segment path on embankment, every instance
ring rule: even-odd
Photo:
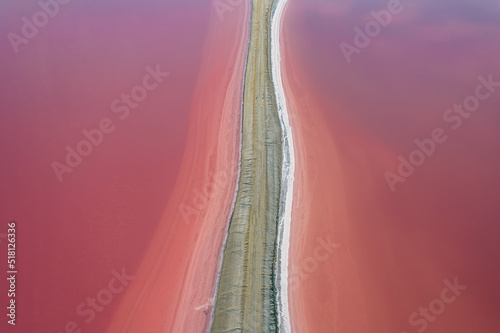
[[[229,229],[229,233],[224,253],[212,327],[212,332],[278,332],[278,327],[275,278],[276,252],[282,172],[282,136],[271,72],[271,23],[273,0],[253,0],[249,51],[246,70],[243,106],[241,168],[237,198]]]

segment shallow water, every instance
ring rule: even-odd
[[[409,316],[440,294],[443,280],[456,278],[469,288],[435,323],[426,323],[430,332],[468,332],[500,328],[500,323],[493,314],[500,305],[500,291],[494,277],[500,269],[496,263],[499,211],[497,201],[500,194],[500,178],[498,173],[500,140],[500,88],[484,81],[500,82],[500,67],[497,62],[500,37],[500,5],[495,1],[402,1],[387,26],[377,25],[371,11],[388,10],[388,1],[349,1],[297,0],[291,2],[284,20],[289,52],[305,95],[319,106],[312,111],[313,115],[324,120],[334,144],[322,150],[324,159],[338,156],[347,205],[346,226],[351,253],[339,252],[338,259],[325,262],[309,279],[306,321],[323,323],[322,327],[335,327],[341,332],[369,327],[371,332],[381,332],[422,329],[424,323],[410,323]],[[291,245],[314,244],[315,235],[323,233],[335,236],[335,221],[309,220],[310,233]],[[346,271],[333,275],[341,262],[352,262],[357,268],[352,274],[358,278],[356,293],[341,292],[350,286]],[[300,265],[310,254],[306,248],[298,250],[294,263]],[[465,102],[476,111],[453,111],[454,105]],[[342,51],[342,42],[357,48],[351,53]],[[368,38],[356,37],[356,27],[363,30]],[[324,188],[340,187],[325,180]],[[329,174],[319,174],[320,178],[328,179]],[[313,306],[321,300],[326,306]]]
[[[0,233],[5,232],[7,220],[18,220],[18,323],[14,330],[26,332],[61,332],[71,321],[86,332],[104,332],[126,289],[110,294],[106,290],[115,270],[133,276],[146,251],[167,203],[176,180],[184,150],[192,100],[210,15],[213,9],[208,1],[113,1],[72,2],[61,6],[36,34],[19,45],[10,43],[7,34],[12,31],[22,37],[23,16],[29,17],[41,10],[36,2],[3,2],[0,6],[1,101],[0,124],[2,161],[0,179],[2,186],[0,217]],[[112,110],[112,102],[131,92],[141,101],[118,102]],[[67,146],[81,153],[80,158],[73,156],[73,167],[66,162]],[[87,297],[99,298],[105,305],[93,308],[87,304]],[[161,72],[155,81],[151,76],[144,82],[148,65],[151,70]],[[81,133],[85,130],[94,133],[94,145],[79,142],[90,141]],[[100,136],[95,130],[103,120],[106,132]],[[140,94],[145,91],[132,88],[145,85],[150,87],[145,98]],[[2,279],[0,289],[7,290],[6,280]],[[54,170],[53,161],[60,163],[59,169]],[[3,319],[0,327],[7,327]]]

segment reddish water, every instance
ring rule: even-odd
[[[351,62],[347,62],[339,45],[344,42],[354,46],[355,26],[362,28],[373,19],[369,11],[387,9],[387,1],[349,1],[295,0],[290,2],[285,18],[285,40],[289,67],[288,76],[293,76],[291,99],[301,108],[296,108],[295,125],[298,138],[304,138],[304,151],[297,156],[303,195],[312,198],[309,213],[301,197],[295,212],[295,233],[302,232],[292,243],[292,272],[303,269],[318,245],[317,237],[329,235],[341,245],[327,260],[311,267],[300,288],[292,292],[292,320],[299,332],[464,332],[499,331],[500,291],[497,280],[500,269],[498,258],[500,179],[498,168],[500,161],[500,86],[479,88],[480,103],[477,111],[465,112],[466,117],[444,113],[470,95],[475,95],[480,76],[500,83],[500,68],[498,61],[500,34],[500,5],[492,1],[423,1],[403,2],[389,24],[376,35],[373,29],[370,44],[349,55]],[[454,278],[467,287],[450,305],[438,300],[432,303],[429,318],[418,312],[410,323],[409,317],[441,296],[446,278],[453,283]],[[399,154],[408,160],[411,154],[417,165],[424,155],[423,163],[395,183],[393,193],[384,176],[385,171],[398,174]],[[417,147],[413,140],[430,139],[435,128],[438,144],[427,141],[428,157],[422,153],[412,153]]]
[[[0,233],[6,233],[8,220],[17,220],[17,322],[15,328],[7,324],[5,313],[7,304],[7,285],[4,277],[0,282],[2,313],[0,332],[73,332],[71,321],[85,332],[104,332],[125,292],[118,282],[109,283],[118,274],[134,275],[156,230],[176,180],[184,150],[192,100],[201,60],[209,18],[213,9],[208,1],[147,1],[116,1],[72,2],[61,6],[58,13],[27,42],[19,45],[17,54],[7,37],[1,38],[0,93],[2,103],[0,127],[2,162],[0,168],[0,181],[2,185],[0,217]],[[93,130],[104,118],[109,118],[109,133],[95,139],[98,143],[73,171],[58,178],[51,165],[55,161],[65,165],[66,146],[76,149],[79,142],[85,139],[81,130]],[[41,8],[34,2],[4,1],[0,6],[0,34],[5,37],[10,32],[21,34],[22,16],[30,17]],[[143,83],[147,65],[155,70],[158,64],[160,72],[169,72],[169,77],[159,73],[157,81],[151,78],[146,83],[152,90],[126,117],[111,110],[110,104],[123,93],[130,94],[132,88]],[[2,272],[6,266],[6,239],[0,238]],[[97,297],[106,305],[91,310],[86,299]],[[136,96],[142,100],[141,90],[136,90]],[[85,155],[89,146],[80,146]],[[78,314],[79,303],[85,303]]]

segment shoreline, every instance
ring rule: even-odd
[[[279,330],[286,333],[291,332],[291,328],[289,308],[288,285],[288,270],[290,243],[291,212],[293,203],[294,177],[295,171],[295,149],[293,143],[293,134],[290,124],[281,70],[280,36],[282,17],[285,7],[288,2],[287,0],[277,0],[277,6],[273,8],[271,34],[271,59],[274,89],[280,118],[283,146],[282,185],[280,199],[280,212],[278,229],[277,250],[277,260],[278,264],[276,270],[277,299],[278,309]]]
[[[252,22],[252,12],[253,6],[251,1],[249,10],[250,16],[247,27],[248,43],[246,43],[246,50],[242,51],[246,54],[243,73],[241,95],[241,112],[239,134],[239,150],[237,173],[233,201],[231,205],[230,215],[227,222],[228,227],[225,233],[223,243],[218,255],[217,266],[217,276],[215,285],[213,289],[213,298],[212,296],[213,304],[215,305],[216,298],[219,291],[219,286],[222,269],[222,265],[228,237],[229,237],[229,228],[236,204],[239,187],[239,180],[241,176],[241,159],[243,139],[243,112],[244,102],[245,80],[247,69],[249,49],[250,49],[250,34]],[[215,306],[213,306],[210,312],[210,320],[209,320],[207,332],[211,333],[215,315]]]

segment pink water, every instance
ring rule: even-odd
[[[319,197],[311,204],[314,212],[296,211],[295,231],[306,229],[292,245],[292,265],[303,267],[317,245],[316,237],[328,235],[341,245],[330,259],[319,265],[292,297],[292,320],[300,332],[417,332],[486,332],[499,330],[500,291],[496,278],[500,272],[498,257],[500,178],[498,171],[500,160],[500,68],[498,61],[500,34],[500,6],[494,1],[425,1],[401,2],[402,10],[373,37],[368,45],[351,54],[349,64],[340,47],[342,41],[354,46],[355,27],[364,28],[367,23],[374,20],[370,12],[388,9],[388,1],[291,1],[285,19],[285,43],[289,49],[287,56],[294,69],[294,80],[300,84],[292,98],[305,106],[296,110],[302,123],[296,124],[296,130],[306,133],[312,143],[305,147],[305,156],[298,155],[298,167],[317,181],[306,184],[315,189],[311,194],[338,190],[337,197]],[[386,171],[397,175],[400,155],[407,159],[417,147],[413,140],[429,139],[436,128],[440,140],[422,163],[408,176],[394,184],[394,193],[384,175]],[[468,288],[450,305],[431,320],[418,315],[410,323],[409,316],[440,296],[446,279],[452,282],[455,278]],[[476,92],[477,86],[483,99],[476,111],[465,112],[467,118],[446,111]],[[332,143],[314,140],[322,134],[321,128],[308,132],[311,122],[306,119],[323,119]],[[481,83],[478,76],[491,77],[496,86],[492,88]],[[323,161],[335,160],[342,168],[322,168]],[[299,115],[308,105],[310,109],[307,117]],[[333,172],[338,173],[336,182],[331,181]],[[305,222],[298,216],[311,215]],[[338,210],[346,214],[329,214]],[[413,153],[413,158],[418,160],[419,153]]]
[[[77,307],[108,287],[115,270],[133,276],[156,229],[176,180],[184,150],[192,100],[201,59],[210,14],[213,9],[207,1],[148,1],[132,1],[72,2],[60,6],[59,12],[26,43],[19,45],[17,54],[6,36],[10,31],[21,35],[22,16],[30,17],[40,9],[36,2],[5,1],[0,6],[0,32],[1,76],[0,149],[3,158],[0,168],[1,197],[0,232],[6,233],[8,220],[17,220],[17,323],[15,327],[8,325],[4,312],[7,305],[7,284],[4,278],[0,283],[2,312],[1,331],[32,332],[77,332],[70,322],[86,332],[104,332],[126,289],[110,295],[104,291],[99,295],[106,305],[93,309],[87,304],[77,312]],[[95,129],[106,117],[111,123],[109,131],[71,173],[63,173],[59,180],[51,164],[55,161],[65,165],[66,145],[76,149],[78,143],[86,138],[80,132]],[[111,103],[123,93],[130,94],[132,88],[143,83],[149,65],[154,70],[158,65],[161,72],[169,72],[168,76],[159,78],[157,86],[123,119],[111,110]],[[5,239],[0,238],[2,270],[7,259]],[[113,284],[112,290],[119,290],[120,282]]]

